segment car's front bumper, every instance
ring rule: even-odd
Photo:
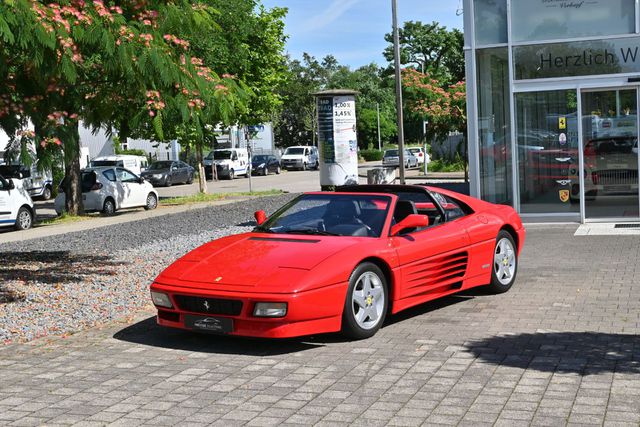
[[[233,328],[229,335],[269,338],[288,338],[321,333],[338,332],[341,328],[342,312],[346,295],[347,283],[341,283],[304,292],[287,294],[250,292],[246,293],[221,291],[214,292],[170,285],[154,283],[151,287],[152,291],[167,293],[173,305],[173,309],[158,307],[157,323],[162,326],[193,330],[184,324],[187,314],[205,317],[233,319]],[[180,295],[208,299],[215,299],[239,301],[243,304],[238,315],[212,313],[205,309],[194,311],[193,306],[189,310],[179,306],[176,296]],[[256,302],[287,302],[287,314],[281,318],[254,317],[253,312]]]

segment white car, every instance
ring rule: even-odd
[[[31,228],[33,224],[35,216],[35,209],[31,198],[28,192],[24,187],[21,180],[6,179],[0,175],[0,227],[7,227],[12,226],[18,230],[25,230]]]
[[[118,209],[143,207],[147,210],[155,209],[158,204],[158,194],[151,184],[127,169],[120,167],[98,167],[81,170],[81,182],[84,210],[88,212],[95,211],[101,212],[107,215],[113,215]],[[60,215],[65,209],[66,196],[61,190],[54,203],[56,212]]]
[[[417,159],[418,161],[418,165],[421,165],[425,163],[425,160],[429,164],[430,160],[429,155],[425,153],[422,147],[411,147],[407,149],[409,150],[409,152],[414,155]]]
[[[319,169],[319,161],[317,147],[311,146],[293,146],[287,148],[281,158],[281,167],[286,170],[293,169],[307,170],[308,169]]]

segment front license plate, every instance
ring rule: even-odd
[[[233,319],[228,318],[185,315],[185,327],[195,330],[223,334],[227,334],[233,332]]]

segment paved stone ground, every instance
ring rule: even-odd
[[[83,332],[68,338],[47,339],[0,349],[0,425],[225,425],[421,425],[575,425],[640,426],[640,266],[640,242],[637,237],[573,237],[577,226],[531,226],[516,285],[508,294],[493,296],[477,291],[427,304],[390,319],[373,339],[348,343],[333,335],[286,341],[269,341],[223,338],[156,328],[150,313],[135,321]]]

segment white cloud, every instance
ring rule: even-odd
[[[331,3],[323,12],[312,18],[307,20],[302,28],[303,28],[305,32],[314,31],[326,27],[338,19],[343,15],[357,3],[361,0],[333,0]]]

